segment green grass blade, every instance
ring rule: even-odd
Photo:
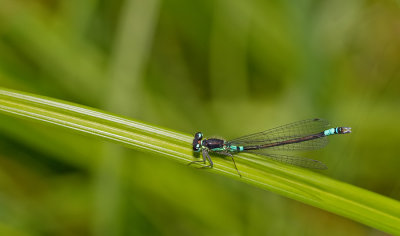
[[[305,203],[354,220],[380,230],[396,235],[400,234],[400,203],[387,197],[344,183],[334,180],[320,174],[304,169],[290,166],[270,161],[265,161],[258,163],[252,159],[250,154],[237,155],[237,163],[243,177],[239,178],[231,162],[222,158],[214,158],[215,167],[209,171],[225,175],[236,179]],[[0,87],[0,111],[5,114],[64,127],[78,132],[112,141],[132,148],[154,153],[162,157],[167,157],[176,161],[186,164],[194,159],[191,147],[192,136],[143,123],[90,108],[66,102],[6,89]]]

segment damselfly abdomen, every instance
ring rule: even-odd
[[[241,176],[236,166],[233,155],[242,152],[246,152],[258,154],[280,162],[307,168],[318,169],[327,169],[326,165],[319,161],[301,157],[288,155],[284,152],[291,151],[312,150],[324,147],[328,143],[327,136],[331,135],[351,133],[351,128],[347,127],[343,127],[329,128],[329,123],[322,119],[309,119],[281,126],[261,132],[244,136],[228,141],[221,139],[212,138],[208,139],[203,139],[203,135],[200,131],[194,135],[193,144],[193,151],[202,153],[203,160],[191,162],[190,164],[198,162],[206,163],[208,161],[209,165],[203,167],[213,168],[213,162],[208,152],[213,152],[231,157],[237,171],[240,176]]]

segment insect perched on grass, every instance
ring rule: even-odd
[[[194,135],[193,144],[193,151],[202,153],[203,160],[198,161],[194,161],[188,164],[197,163],[210,163],[202,168],[213,168],[213,163],[208,152],[212,152],[223,155],[230,156],[239,175],[241,177],[232,154],[243,152],[253,153],[267,157],[276,161],[302,167],[316,169],[327,169],[326,165],[319,161],[285,154],[288,151],[311,150],[322,148],[328,143],[327,136],[337,134],[342,134],[351,133],[351,128],[347,127],[343,127],[329,128],[329,123],[322,119],[310,119],[292,123],[261,132],[244,136],[229,141],[215,138],[203,139],[203,135],[200,131]]]

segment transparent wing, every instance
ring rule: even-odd
[[[315,118],[317,119],[311,119],[300,121],[285,125],[261,132],[244,136],[231,140],[227,142],[228,145],[243,146],[251,146],[268,144],[286,141],[320,133],[329,128],[329,124],[326,120]],[[270,150],[310,150],[322,148],[326,145],[328,141],[326,137],[322,137],[320,138],[314,139],[302,142],[294,143],[283,145],[271,147],[267,148]]]
[[[324,170],[322,169],[327,169],[327,166],[323,163],[317,160],[310,159],[296,156],[285,155],[281,154],[272,154],[262,153],[255,151],[251,151],[251,153],[252,153],[264,156],[270,159],[283,163],[306,168],[315,169],[319,169]],[[264,158],[258,158],[261,160]]]

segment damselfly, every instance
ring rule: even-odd
[[[331,135],[351,133],[351,128],[347,127],[343,127],[329,128],[329,123],[322,119],[310,119],[292,123],[261,132],[244,136],[229,141],[215,138],[203,139],[203,135],[200,131],[194,135],[193,144],[193,151],[202,153],[203,160],[198,161],[194,161],[188,164],[200,162],[206,164],[207,160],[209,165],[203,167],[208,168],[213,168],[213,162],[208,152],[212,152],[223,155],[230,156],[239,175],[241,176],[237,168],[233,155],[242,152],[246,152],[258,154],[280,162],[302,167],[316,169],[327,169],[326,165],[319,161],[285,154],[285,152],[290,151],[312,150],[324,147],[328,143],[327,136]]]

